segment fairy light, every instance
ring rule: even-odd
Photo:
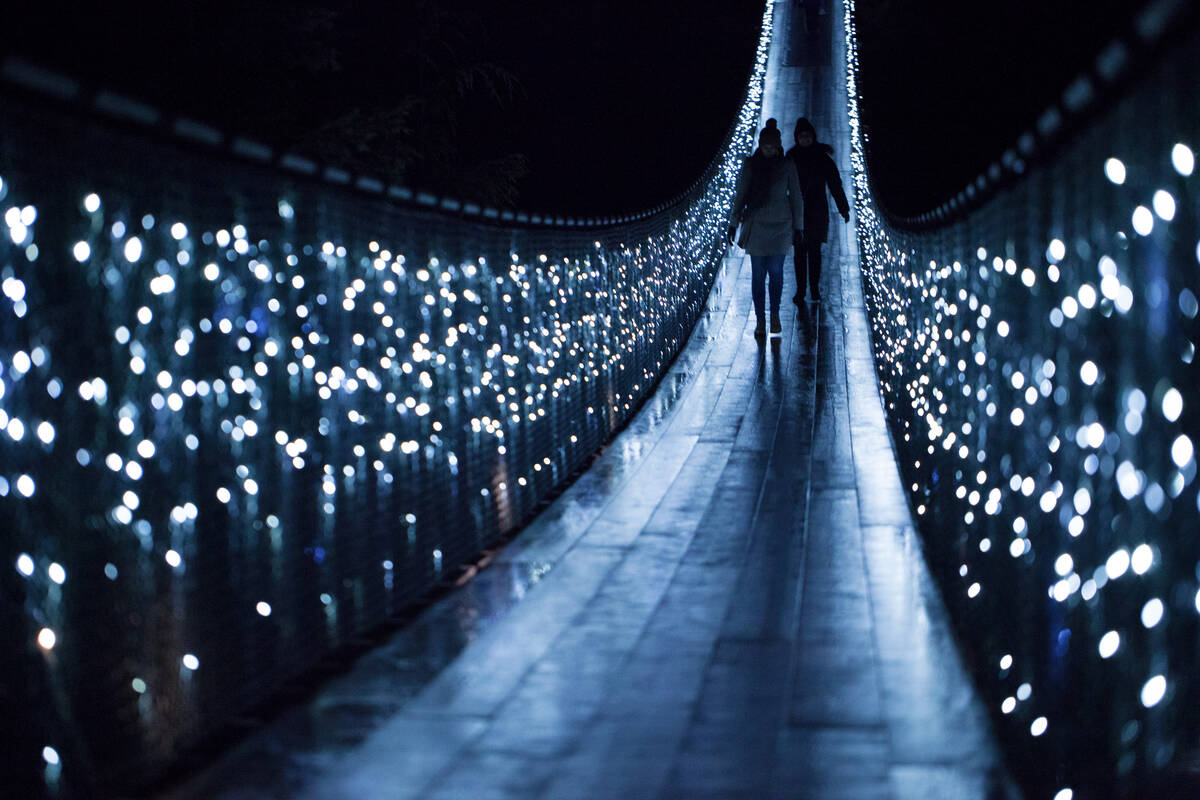
[[[934,563],[955,564],[942,573],[953,613],[963,615],[978,662],[1006,665],[980,677],[1007,742],[1051,764],[1035,792],[1069,799],[1084,786],[1132,790],[1131,775],[1166,770],[1172,756],[1190,749],[1195,720],[1170,723],[1156,713],[1176,702],[1164,665],[1181,674],[1194,672],[1194,614],[1200,613],[1200,544],[1178,533],[1193,528],[1200,509],[1194,443],[1196,393],[1190,325],[1197,313],[1191,242],[1195,239],[1194,127],[1159,148],[1102,152],[1111,139],[1098,134],[958,222],[927,221],[931,233],[889,226],[873,201],[859,112],[858,72],[853,0],[845,0],[851,159],[866,302],[879,382],[904,479]],[[1047,186],[1075,179],[1075,163],[1087,163],[1096,208],[1075,207],[1080,219],[1063,218]],[[1107,764],[1075,749],[1072,720],[1085,712],[1113,746]],[[1048,691],[1102,711],[1064,708],[1040,698]],[[1160,89],[1149,85],[1135,102],[1154,103]],[[1051,784],[1066,775],[1074,789]],[[1010,228],[1039,214],[1040,223]]]
[[[38,174],[39,152],[0,127],[4,152],[22,155],[0,183],[0,514],[18,523],[11,560],[27,593],[28,643],[44,653],[45,685],[63,688],[60,713],[89,702],[90,670],[136,668],[124,720],[109,733],[131,760],[155,758],[220,725],[222,718],[431,588],[514,528],[586,463],[634,413],[688,339],[722,263],[737,182],[753,143],[761,107],[774,6],[766,4],[752,73],[730,137],[702,181],[675,207],[630,222],[533,230],[438,219],[380,203],[380,215],[338,214],[340,190],[287,189],[283,198],[256,172],[255,197],[232,200],[226,191],[201,208],[160,187],[152,170],[135,178],[110,174],[103,158],[52,228],[39,219],[39,203],[57,204],[59,187]],[[95,312],[65,317],[55,272],[35,265],[38,250],[64,255]],[[74,635],[85,616],[70,607],[97,580],[111,606],[88,607],[113,636],[93,652],[79,646],[96,638]],[[172,744],[158,754],[141,747],[147,734]],[[214,597],[213,563],[226,573],[226,589]],[[170,609],[170,633],[155,609]],[[200,702],[221,695],[221,709]]]

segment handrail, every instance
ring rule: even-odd
[[[759,118],[773,6],[768,2],[745,98],[718,158],[682,198],[639,214],[584,220],[502,212],[420,193],[272,150],[107,93],[86,98],[69,80],[8,60],[0,73],[20,88],[5,99],[0,127],[0,562],[5,564],[0,651],[23,694],[19,713],[2,723],[19,728],[5,789],[23,797],[88,797],[136,788],[161,776],[182,753],[218,736],[231,721],[436,587],[503,540],[582,469],[636,411],[689,337],[722,262],[736,184]]]

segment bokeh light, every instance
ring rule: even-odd
[[[980,668],[978,678],[1014,766],[1032,796],[1164,796],[1175,763],[1191,763],[1200,734],[1200,687],[1167,676],[1196,674],[1200,598],[1200,541],[1190,534],[1200,522],[1195,439],[1200,428],[1194,358],[1200,312],[1200,189],[1193,170],[1200,115],[1190,98],[1197,78],[1197,33],[1173,51],[1154,50],[1139,81],[1067,142],[1036,130],[987,174],[942,206],[914,219],[893,218],[873,199],[859,109],[872,101],[858,94],[854,0],[845,0],[852,165],[865,296],[882,399],[925,548],[975,664],[1008,664],[999,672]],[[1129,121],[1155,119],[1154,135]]]
[[[31,734],[72,743],[59,751],[65,780],[112,790],[156,771],[298,674],[458,576],[486,549],[499,545],[587,465],[651,394],[701,318],[725,255],[735,191],[759,125],[773,10],[768,3],[745,95],[721,150],[695,185],[669,203],[633,214],[586,220],[476,208],[441,214],[394,186],[381,191],[316,180],[300,182],[282,157],[268,168],[101,123],[80,125],[75,110],[36,105],[0,119],[0,531],[22,595],[15,641],[29,653]]]

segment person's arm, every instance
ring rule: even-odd
[[[744,159],[734,194],[729,234],[730,241],[735,240],[736,232],[744,217],[748,200],[748,191],[749,175],[752,165],[749,159]]]
[[[803,203],[801,188],[795,162],[789,157],[786,170],[788,177],[788,192],[793,222],[793,231],[803,230],[804,226]]]
[[[835,163],[831,157],[827,157],[827,184],[832,195],[839,212],[845,221],[849,222],[849,207],[846,195],[843,189],[840,174]]]

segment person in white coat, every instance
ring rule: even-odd
[[[737,242],[751,256],[752,278],[752,296],[757,320],[755,336],[762,339],[766,334],[766,286],[769,282],[770,331],[772,336],[781,334],[779,310],[782,293],[783,263],[792,243],[792,231],[803,227],[802,194],[796,170],[790,160],[785,157],[776,120],[770,118],[759,136],[759,149],[746,161],[734,207],[734,220],[742,226]]]

